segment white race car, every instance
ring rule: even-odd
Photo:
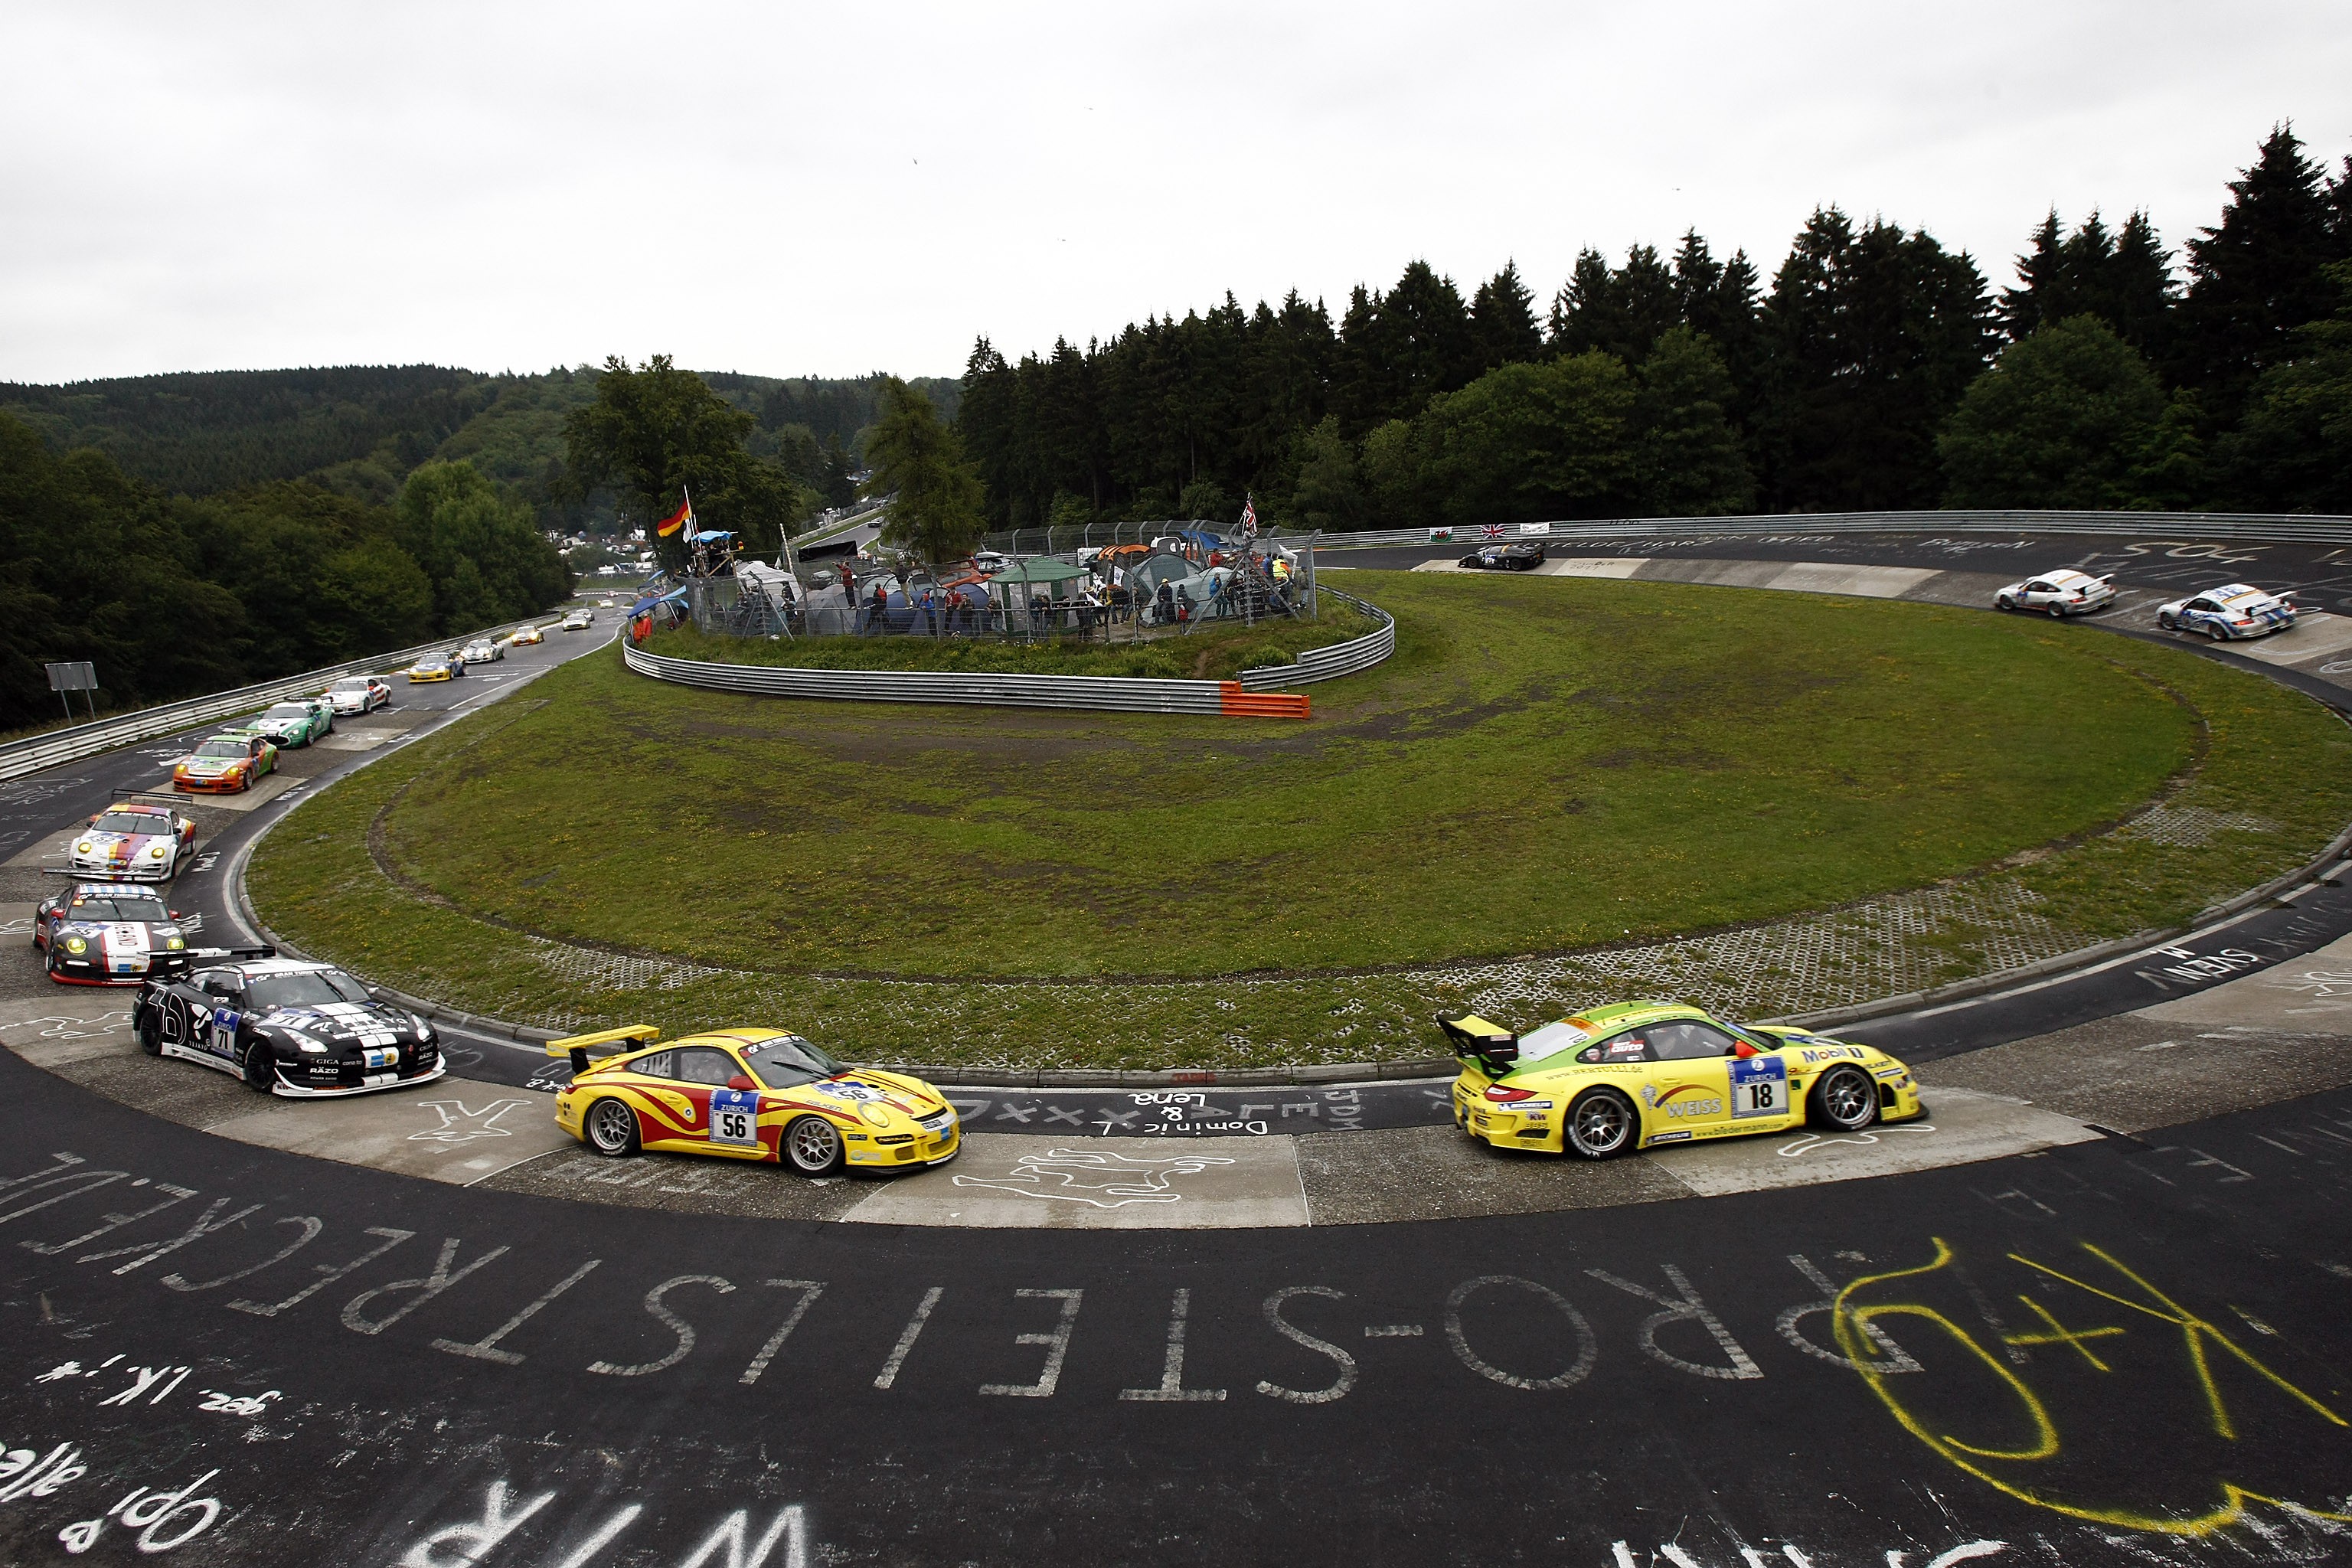
[[[507,649],[503,641],[481,638],[467,643],[459,655],[461,661],[468,665],[503,659]]]
[[[2113,604],[2116,596],[2112,574],[2095,576],[2072,568],[2061,568],[2002,588],[1996,595],[1996,607],[2003,611],[2040,610],[2056,618],[2098,611]]]
[[[122,801],[89,818],[79,832],[68,841],[66,874],[81,879],[161,882],[174,876],[183,858],[192,854],[197,829],[194,821],[169,808]]]
[[[378,707],[388,705],[392,699],[392,689],[383,679],[371,676],[352,676],[339,679],[322,695],[338,714],[364,715]]]
[[[2158,606],[2157,620],[2162,629],[2203,633],[2217,642],[2255,637],[2290,628],[2295,624],[2299,609],[2292,595],[2273,595],[2250,585],[2234,583]]]

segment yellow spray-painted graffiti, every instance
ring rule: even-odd
[[[1836,1338],[1874,1394],[1906,1429],[1948,1463],[2013,1498],[2084,1522],[2189,1537],[2206,1536],[2243,1521],[2252,1506],[2266,1504],[2319,1524],[2352,1524],[2338,1498],[2323,1507],[2291,1500],[2258,1479],[2270,1468],[2314,1458],[2340,1477],[2351,1424],[2329,1404],[2273,1370],[2215,1322],[2186,1307],[2112,1254],[2085,1241],[2080,1248],[2101,1267],[2087,1279],[2014,1252],[2001,1261],[2025,1268],[2027,1280],[2053,1282],[2177,1331],[2189,1376],[2189,1404],[2203,1416],[2195,1432],[2179,1406],[2178,1356],[2134,1345],[2128,1323],[2070,1323],[2045,1302],[2021,1291],[2017,1297],[2042,1327],[2016,1333],[1994,1329],[1982,1340],[1928,1298],[1939,1292],[1966,1292],[1990,1323],[1990,1307],[1948,1243],[1937,1237],[1930,1262],[1856,1279],[1838,1294],[1833,1313]],[[1958,1354],[1942,1357],[1916,1343],[1907,1348],[1931,1372],[1928,1379],[1893,1380],[1872,1351],[1871,1329],[1901,1319],[1926,1325]],[[2274,1391],[2264,1409],[2285,1419],[2255,1434],[2245,1408],[2234,1409],[2216,1373],[2232,1366]],[[2123,1440],[2164,1446],[2152,1460],[2125,1467],[2071,1461],[2061,1416],[2076,1431],[2097,1436],[2077,1447],[2112,1450]],[[2168,1490],[2198,1471],[2198,1499],[2122,1497],[2149,1474]],[[2033,1349],[2057,1350],[2074,1371],[2054,1364],[2032,1384],[2024,1371]],[[1978,1422],[1987,1408],[2001,1411],[2001,1429],[1955,1434],[1960,1410]],[[2068,1317],[2113,1316],[2083,1301]],[[2147,1408],[2128,1408],[2137,1395],[2147,1395]],[[1988,1376],[1997,1398],[1980,1397]]]

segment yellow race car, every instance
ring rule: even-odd
[[[1441,1016],[1438,1021],[1463,1066],[1451,1096],[1456,1125],[1493,1146],[1610,1158],[1635,1148],[1790,1129],[1803,1122],[1845,1133],[1923,1114],[1917,1086],[1906,1065],[1879,1050],[1790,1027],[1731,1025],[1687,1005],[1640,1000],[1590,1010],[1519,1035],[1474,1015]]]
[[[556,1097],[557,1125],[601,1155],[622,1158],[645,1149],[781,1163],[810,1177],[834,1174],[846,1166],[886,1169],[944,1163],[961,1150],[958,1114],[934,1088],[914,1078],[872,1070],[851,1070],[802,1037],[772,1027],[727,1028],[661,1043],[657,1026],[641,1025],[553,1040],[548,1053],[571,1058],[574,1078]],[[590,1059],[599,1047],[614,1050],[601,1060]]]
[[[544,631],[536,623],[519,627],[508,639],[510,646],[520,647],[539,645],[544,642]]]

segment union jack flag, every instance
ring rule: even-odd
[[[1506,531],[1505,525],[1497,524],[1482,525],[1482,537],[1488,539],[1499,539],[1504,537]]]

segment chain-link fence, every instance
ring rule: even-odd
[[[803,567],[797,574],[755,563],[737,576],[688,580],[685,586],[687,613],[698,630],[709,635],[766,637],[908,636],[1016,640],[1140,641],[1274,618],[1316,619],[1318,609],[1312,537],[1279,542],[1184,541],[1181,549],[1139,542],[1072,550],[1066,555],[992,556],[933,580],[918,570],[840,562]]]

